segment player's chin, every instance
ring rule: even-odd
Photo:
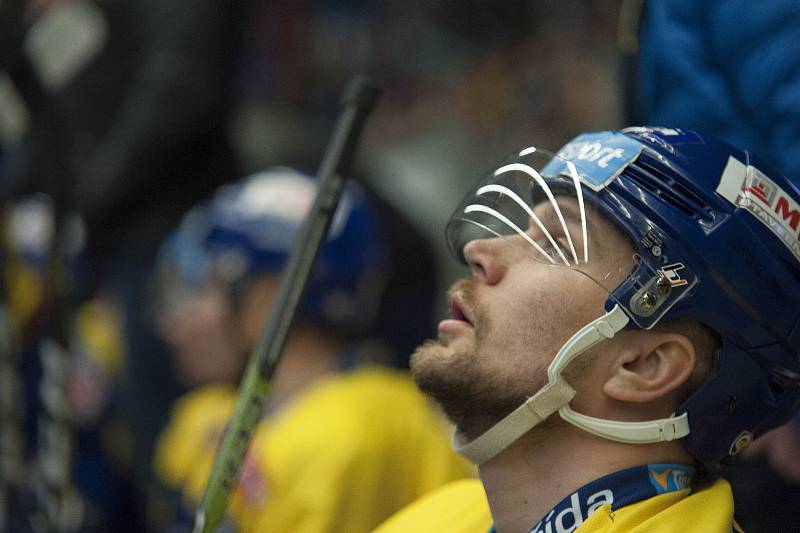
[[[444,366],[442,361],[446,359],[450,350],[441,340],[426,340],[423,344],[418,347],[412,354],[409,362],[412,375],[422,372],[428,372],[430,367],[439,367]]]
[[[436,353],[441,351],[445,348],[445,344],[441,340],[427,339],[419,346],[418,346],[412,354],[410,361],[412,365],[421,360],[426,358],[435,356]]]
[[[463,366],[463,362],[459,361],[462,350],[454,344],[462,344],[458,342],[449,344],[445,341],[439,340],[428,340],[416,349],[410,359],[410,368],[412,376],[418,384],[442,381],[448,381],[454,378],[451,374],[459,372],[459,368]]]

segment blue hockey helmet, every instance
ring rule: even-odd
[[[482,181],[457,209],[446,231],[451,251],[463,261],[463,247],[472,239],[503,236],[537,261],[577,269],[608,291],[607,314],[580,331],[562,347],[548,370],[551,387],[556,384],[565,365],[591,345],[626,327],[647,329],[667,320],[686,318],[696,320],[713,330],[721,340],[718,366],[709,379],[680,406],[671,418],[645,422],[622,422],[597,419],[571,411],[565,398],[559,411],[562,418],[590,432],[617,441],[647,443],[681,438],[689,452],[711,471],[718,471],[754,438],[788,420],[800,405],[800,190],[751,153],[694,132],[676,129],[635,127],[619,131],[582,134],[553,154],[532,147],[514,153]],[[634,254],[629,263],[610,267],[592,253],[591,210],[617,225],[629,239]],[[498,451],[484,449],[474,454],[480,462]]]
[[[277,274],[283,269],[294,246],[300,228],[315,198],[316,179],[292,169],[277,166],[220,188],[208,204],[194,216],[204,221],[193,223],[188,219],[184,222],[184,234],[187,239],[182,252],[188,256],[198,251],[187,242],[194,240],[189,234],[198,232],[197,227],[201,225],[203,260],[187,261],[198,271],[211,269],[231,284],[240,286],[251,277],[271,273]],[[343,328],[347,331],[358,331],[367,326],[374,317],[382,292],[388,257],[377,215],[363,190],[356,183],[347,183],[332,221],[327,238],[320,252],[299,308],[299,317],[315,323]],[[196,228],[187,232],[186,224]]]
[[[173,305],[185,294],[196,290],[207,282],[212,268],[212,263],[204,242],[209,230],[209,209],[207,204],[200,204],[193,208],[184,215],[178,228],[171,232],[163,242],[159,251],[156,270],[160,279],[159,284],[160,300],[170,300]]]

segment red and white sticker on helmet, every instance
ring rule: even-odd
[[[800,262],[800,205],[785,191],[755,167],[746,165],[730,156],[716,191],[716,192],[738,207],[745,209],[777,236]]]

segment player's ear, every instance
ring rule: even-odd
[[[690,340],[685,336],[675,333],[652,331],[639,331],[626,340],[624,347],[616,354],[611,374],[603,386],[603,393],[616,400],[630,402],[649,402],[660,398],[676,390],[690,377],[695,365],[695,349]]]

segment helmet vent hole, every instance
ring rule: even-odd
[[[663,170],[650,165],[645,161],[640,160],[637,165],[632,165],[625,169],[625,176],[633,181],[642,188],[651,192],[673,207],[693,218],[708,221],[713,221],[713,216],[707,203],[693,191],[677,182],[671,177],[665,174]]]

